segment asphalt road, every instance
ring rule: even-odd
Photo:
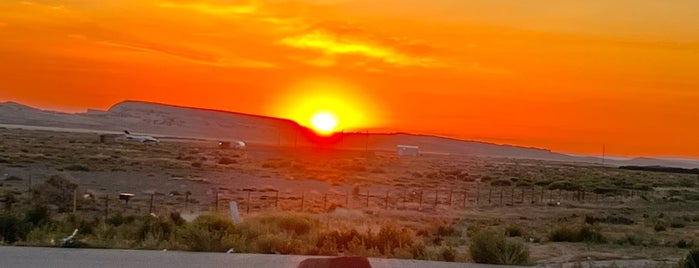
[[[135,250],[79,249],[30,247],[0,247],[0,267],[14,267],[18,268],[33,267],[54,267],[59,268],[92,267],[104,268],[113,267],[161,267],[165,268],[192,267],[251,267],[280,268],[295,268],[302,260],[313,257],[308,256],[288,255],[240,254],[186,252],[172,251]],[[403,267],[410,268],[414,267],[443,268],[486,268],[507,267],[511,268],[516,266],[501,266],[491,265],[403,260],[370,258],[370,262],[373,268]]]

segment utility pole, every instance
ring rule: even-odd
[[[602,165],[605,165],[606,150],[606,146],[607,145],[603,144],[602,151]]]

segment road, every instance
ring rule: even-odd
[[[156,268],[161,267],[165,268],[192,267],[254,267],[277,268],[293,268],[310,256],[284,255],[245,254],[208,253],[169,251],[137,250],[91,249],[47,248],[40,247],[0,247],[0,267],[13,267],[17,268],[40,267],[72,268],[79,267],[97,267],[101,268],[118,267],[148,267]],[[506,267],[511,268],[516,266],[505,266],[459,263],[435,262],[425,261],[369,258],[372,268],[404,267],[411,268],[425,267],[434,268],[489,268]]]

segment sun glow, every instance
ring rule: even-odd
[[[367,94],[357,87],[343,80],[328,78],[316,78],[293,85],[287,93],[280,96],[272,105],[270,109],[272,115],[293,120],[304,126],[311,128],[320,134],[325,135],[340,131],[362,131],[370,127],[375,127],[381,124],[379,119],[383,117],[378,110],[379,106],[370,101]]]
[[[311,123],[313,127],[318,133],[323,134],[329,134],[334,131],[338,124],[338,120],[335,115],[330,112],[326,111],[321,111],[314,114],[311,118]]]

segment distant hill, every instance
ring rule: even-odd
[[[84,129],[99,131],[119,132],[123,130],[160,136],[225,140],[240,139],[252,143],[287,146],[306,146],[313,145],[315,140],[310,130],[291,120],[247,114],[136,101],[125,101],[114,105],[106,111],[89,110],[85,113],[73,114],[42,110],[13,102],[0,103],[0,124],[35,126],[61,128]],[[442,137],[404,133],[340,133],[332,137],[333,147],[342,148],[395,151],[398,144],[419,146],[422,153],[434,153],[547,160],[589,163],[602,163],[601,159],[596,157],[573,156],[544,149],[495,144],[475,141],[467,141]],[[613,160],[607,159],[606,164],[621,166],[660,166],[686,168],[699,168],[699,162],[693,160],[640,158],[622,160]]]

